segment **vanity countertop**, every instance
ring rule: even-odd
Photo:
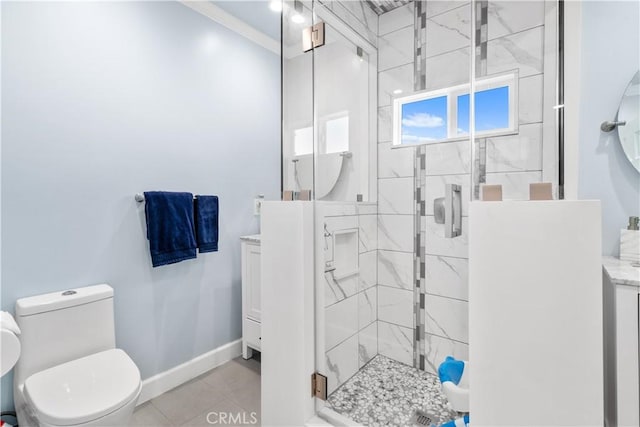
[[[608,256],[603,258],[603,266],[614,284],[640,287],[640,267],[633,267],[631,261],[623,261],[617,258]]]
[[[261,241],[261,235],[259,234],[254,234],[256,235],[252,235],[242,236],[241,235],[240,240],[252,242],[256,243],[260,243]]]

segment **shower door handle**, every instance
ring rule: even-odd
[[[445,184],[444,212],[445,238],[451,238],[460,236],[462,232],[462,203],[461,186],[456,184]]]
[[[442,197],[434,199],[434,217],[436,224],[445,224],[445,238],[451,238],[456,237],[461,235],[462,229],[461,223],[462,217],[462,205],[461,186],[456,184],[445,184],[445,197]]]

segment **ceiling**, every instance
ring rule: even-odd
[[[273,12],[269,7],[269,2],[264,0],[213,0],[214,4],[228,13],[245,22],[257,30],[278,41],[280,40],[280,17],[279,13]]]
[[[269,9],[269,0],[211,0],[214,4],[228,13],[245,22],[254,28],[279,42],[281,38],[280,14]],[[414,0],[361,0],[379,15],[405,5]],[[353,0],[341,0],[344,1],[355,1]]]
[[[414,0],[366,0],[366,3],[379,15],[390,11],[397,8],[405,5],[409,3]]]

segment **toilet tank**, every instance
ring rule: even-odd
[[[109,349],[115,348],[114,314],[113,305],[113,289],[107,284],[96,285],[19,299],[16,303],[16,320],[21,330],[20,338],[22,347],[21,356],[15,368],[15,385],[21,385],[32,374],[68,361]]]

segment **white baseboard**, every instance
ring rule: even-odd
[[[189,361],[168,370],[155,375],[142,381],[142,390],[137,405],[144,403],[188,381],[241,355],[242,340],[238,339],[199,356]]]

